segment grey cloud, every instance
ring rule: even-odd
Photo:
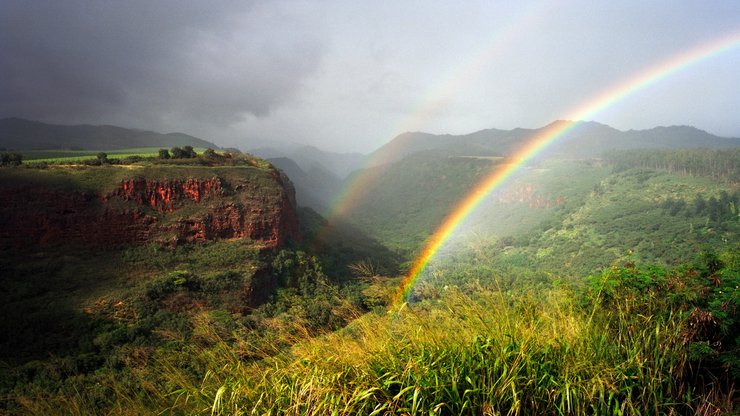
[[[141,1],[3,1],[0,9],[0,116],[16,116],[55,121],[117,120],[130,119],[156,127],[164,120],[185,120],[224,124],[234,123],[249,114],[262,116],[291,99],[300,87],[303,79],[313,73],[322,55],[322,46],[312,27],[288,7],[263,7],[263,2]]]
[[[222,145],[248,147],[244,142],[297,141],[344,151],[370,151],[405,130],[420,130],[436,133],[464,133],[486,128],[540,127],[564,116],[602,91],[678,53],[739,31],[740,2],[703,3],[627,0],[619,2],[567,1],[472,1],[462,5],[444,0],[392,2],[321,0],[0,0],[0,117],[17,116],[59,123],[107,123],[165,131],[179,130],[210,139]],[[662,81],[595,115],[596,120],[623,129],[690,123],[716,134],[738,136],[737,116],[730,110],[740,106],[740,97],[731,86],[738,85],[737,48],[731,49]]]

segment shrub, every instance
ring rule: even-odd
[[[176,159],[180,159],[185,157],[185,153],[182,148],[178,147],[172,147],[170,151],[171,155],[171,158]]]
[[[160,278],[154,280],[147,285],[146,295],[149,299],[154,300],[160,299],[169,294],[179,289],[194,291],[200,289],[200,279],[188,271],[184,270],[176,270]]]
[[[22,164],[22,155],[17,153],[2,152],[0,155],[0,166],[18,166]]]

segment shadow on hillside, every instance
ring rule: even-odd
[[[379,275],[398,275],[400,265],[404,260],[402,253],[392,251],[377,240],[367,235],[355,226],[345,221],[339,220],[328,221],[322,217],[311,208],[301,207],[299,211],[299,221],[301,225],[301,232],[304,240],[302,244],[305,249],[320,258],[326,274],[334,280],[344,281],[349,278],[349,266],[361,262],[370,263]]]
[[[88,295],[83,282],[87,277],[75,278],[81,272],[76,264],[78,256],[47,252],[22,253],[17,250],[4,250],[0,256],[0,322],[0,355],[3,361],[10,363],[22,363],[51,356],[63,356],[72,351],[84,351],[91,352],[94,348],[93,341],[90,337],[95,322],[89,315],[84,313],[78,301]],[[95,270],[90,270],[91,276],[96,276]]]

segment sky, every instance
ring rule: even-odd
[[[568,116],[572,110],[604,90],[676,54],[740,30],[740,2],[732,0],[508,1],[328,1],[74,0],[3,0],[0,4],[0,117],[19,117],[59,124],[108,124],[166,132],[186,132],[225,147],[252,148],[302,143],[337,152],[370,152],[405,131],[462,134],[488,128],[537,128]],[[622,130],[689,124],[719,136],[740,137],[740,45],[682,70],[594,114],[594,120]]]

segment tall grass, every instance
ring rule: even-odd
[[[706,342],[692,333],[691,323],[697,325],[695,299],[703,290],[692,284],[711,284],[693,270],[675,274],[656,268],[613,268],[589,279],[588,289],[555,288],[512,291],[475,285],[440,289],[435,298],[363,315],[346,303],[334,303],[332,313],[352,323],[337,331],[320,333],[298,304],[277,315],[265,315],[244,327],[220,325],[218,314],[197,312],[193,331],[187,336],[161,332],[164,347],[151,350],[146,359],[129,361],[119,374],[104,373],[86,385],[99,391],[78,389],[74,383],[65,384],[58,395],[32,394],[14,400],[31,414],[91,414],[104,409],[110,414],[319,415],[490,415],[569,414],[630,415],[730,415],[736,405],[732,379],[715,378],[717,367],[702,369],[692,351],[692,341]],[[709,350],[707,354],[720,354],[724,350]],[[714,316],[707,309],[700,316]],[[115,400],[101,400],[103,393]]]
[[[474,414],[499,415],[548,414],[671,414],[692,412],[690,399],[683,400],[685,393],[681,376],[688,359],[682,349],[681,317],[671,314],[649,314],[630,311],[629,306],[605,309],[597,301],[587,308],[577,305],[572,294],[553,290],[540,297],[485,290],[469,296],[452,289],[447,291],[437,300],[400,308],[383,315],[371,314],[361,317],[342,330],[315,338],[303,337],[299,321],[282,333],[297,337],[291,350],[274,355],[274,351],[249,351],[252,346],[222,342],[207,326],[200,327],[206,342],[187,351],[206,371],[200,380],[180,371],[171,358],[160,362],[164,384],[175,387],[157,403],[163,411],[206,414],[331,415],[380,414]],[[244,355],[262,359],[245,361]]]

